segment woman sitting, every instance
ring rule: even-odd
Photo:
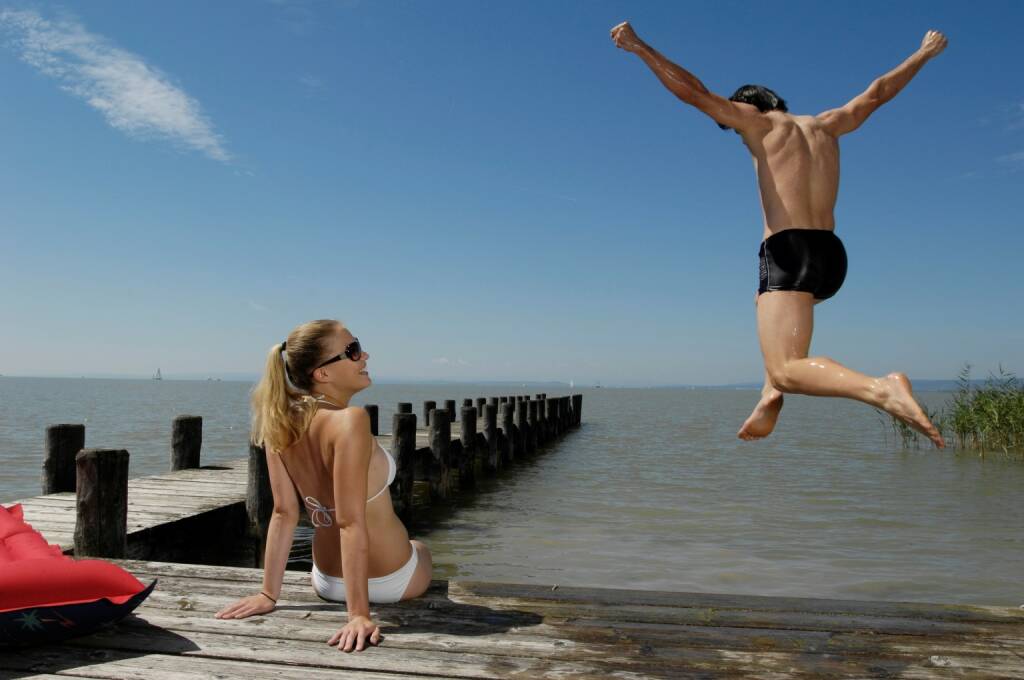
[[[285,342],[271,348],[264,375],[252,393],[253,441],[265,447],[274,504],[267,535],[263,587],[260,593],[242,599],[217,612],[216,618],[243,618],[272,611],[277,601],[299,514],[298,493],[314,526],[312,584],[320,598],[347,603],[348,623],[327,641],[344,651],[362,651],[367,644],[379,644],[380,630],[370,617],[369,602],[384,603],[419,597],[430,585],[432,562],[428,548],[418,541],[410,541],[405,527],[394,513],[388,486],[395,477],[396,463],[371,434],[369,416],[362,407],[348,406],[352,396],[372,384],[366,368],[368,357],[355,337],[337,320],[319,320],[302,324],[291,332]]]

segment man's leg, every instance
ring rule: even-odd
[[[766,368],[761,397],[750,415],[743,424],[737,434],[738,438],[749,441],[765,438],[773,431],[783,404],[783,394],[772,385],[770,377]],[[757,307],[760,294],[755,292],[755,311]]]
[[[901,373],[893,373],[881,378],[874,378],[849,369],[826,357],[807,357],[813,328],[813,296],[809,293],[793,291],[771,291],[760,295],[757,308],[759,338],[769,378],[773,386],[782,392],[856,399],[885,411],[930,438],[937,447],[944,447],[944,440],[913,397],[909,380]]]
[[[743,424],[737,435],[740,439],[749,440],[762,439],[770,434],[774,428],[783,405],[783,393],[774,387],[766,369],[761,397],[751,414]]]

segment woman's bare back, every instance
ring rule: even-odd
[[[333,478],[335,447],[327,434],[326,421],[336,409],[321,407],[314,416],[307,431],[297,442],[282,453],[281,458],[315,528],[313,542],[313,559],[320,571],[331,576],[344,577],[342,566],[340,530],[333,512],[335,501]],[[375,451],[370,457],[367,479],[367,498],[382,492],[366,504],[366,523],[369,542],[368,559],[368,574],[370,578],[387,575],[402,567],[409,559],[409,540],[407,531],[394,512],[387,484],[388,478],[388,464],[383,453]]]

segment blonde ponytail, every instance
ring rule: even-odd
[[[252,415],[251,439],[254,443],[279,452],[294,444],[305,432],[316,410],[316,402],[309,393],[312,387],[311,371],[323,355],[325,340],[342,325],[338,320],[318,320],[303,324],[292,331],[285,343],[274,344],[269,350],[263,375],[253,390],[251,399]]]

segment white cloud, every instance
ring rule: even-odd
[[[319,90],[323,88],[325,84],[321,78],[311,74],[305,74],[299,78],[299,83],[310,90]]]
[[[461,358],[451,359],[447,357],[439,357],[431,360],[432,363],[447,366],[451,365],[464,366],[470,366],[471,364],[467,361]]]
[[[248,303],[249,308],[253,311],[259,312],[263,312],[267,311],[267,307],[263,305],[252,300],[249,300]]]
[[[1010,164],[1020,164],[1024,163],[1024,151],[1017,152],[1001,156],[996,159],[998,162]]]
[[[1024,102],[1020,102],[1011,108],[1009,124],[1008,126],[1010,130],[1015,130],[1024,128]]]
[[[198,102],[172,83],[167,76],[137,55],[117,47],[101,36],[89,32],[81,25],[71,20],[48,21],[32,10],[1,10],[0,15],[0,31],[10,36],[7,45],[17,51],[22,60],[59,82],[62,89],[75,95],[102,113],[111,126],[133,137],[169,139],[196,150],[215,160],[226,162],[231,160],[222,140],[202,111]]]

